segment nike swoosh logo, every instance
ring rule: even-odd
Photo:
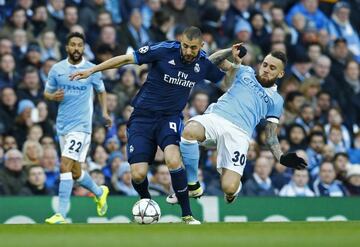
[[[238,165],[235,163],[232,165],[236,166],[240,166],[242,165]]]

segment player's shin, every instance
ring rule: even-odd
[[[59,212],[65,219],[67,211],[69,203],[70,203],[70,198],[73,186],[73,181],[72,174],[71,172],[67,172],[65,173],[61,173],[60,176],[59,195]]]
[[[177,198],[182,210],[182,216],[187,216],[192,214],[190,207],[188,191],[187,182],[188,184],[185,170],[181,167],[175,170],[170,170],[170,172],[172,183],[173,188]]]
[[[180,144],[180,148],[182,156],[182,159],[186,169],[187,178],[189,186],[189,190],[195,190],[199,188],[200,186],[198,182],[198,174],[199,152],[199,146],[197,141],[195,140],[188,140],[182,137],[181,140]]]
[[[100,186],[99,186],[95,183],[91,177],[86,171],[82,170],[81,172],[81,176],[80,177],[77,181],[83,187],[87,189],[92,192],[95,196],[99,198],[102,194],[103,192]]]
[[[135,190],[136,190],[140,197],[142,199],[146,198],[151,199],[151,196],[148,190],[148,185],[149,185],[147,177],[145,175],[145,179],[143,181],[139,182],[136,181],[132,179],[132,184]]]

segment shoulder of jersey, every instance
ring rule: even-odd
[[[160,48],[167,49],[176,49],[180,48],[180,42],[176,41],[164,41],[159,43],[158,43],[148,46],[144,46],[140,48],[139,51],[143,48],[144,51],[146,47],[151,50],[155,50]]]

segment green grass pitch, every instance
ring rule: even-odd
[[[85,247],[109,247],[113,246],[122,247],[130,246],[153,247],[182,247],[203,246],[208,247],[243,246],[247,247],[254,246],[263,247],[267,246],[286,247],[324,246],[329,247],[335,247],[360,246],[360,222],[354,221],[350,222],[300,222],[278,223],[207,223],[197,226],[178,224],[160,224],[148,225],[126,224],[85,224],[51,225],[36,224],[32,225],[0,225],[0,247],[20,247],[24,246],[39,247],[64,247],[68,246]]]

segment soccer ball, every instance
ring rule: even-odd
[[[140,224],[152,224],[158,222],[160,218],[161,214],[160,208],[158,204],[153,200],[149,199],[141,199],[135,203],[132,209],[132,213],[134,218],[134,221]]]

